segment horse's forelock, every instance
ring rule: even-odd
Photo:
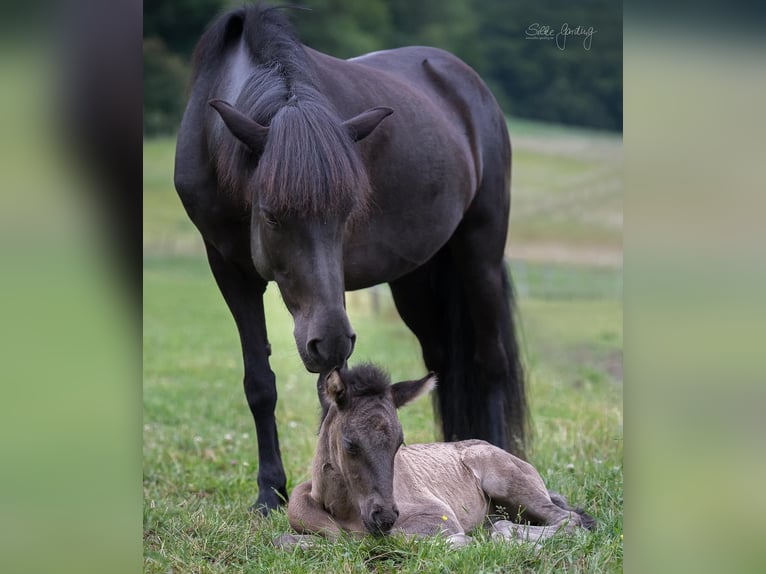
[[[254,64],[234,107],[263,125],[270,125],[270,133],[260,159],[232,136],[210,142],[216,161],[217,176],[223,187],[249,205],[255,189],[260,195],[259,200],[274,211],[317,216],[335,215],[350,216],[351,223],[361,220],[366,213],[370,187],[368,176],[359,154],[337,115],[317,89],[315,74],[305,51],[292,26],[279,8],[257,5],[231,11],[222,17],[204,34],[195,59],[195,69],[216,70],[226,68],[224,59],[235,54],[230,48],[233,42],[242,40]],[[257,164],[254,182],[250,181],[251,169]]]
[[[337,117],[318,97],[293,96],[272,119],[267,142],[257,168],[255,186],[258,191],[260,202],[273,211],[315,216],[336,215],[355,218],[364,214],[370,192],[370,185],[366,170],[353,142]]]

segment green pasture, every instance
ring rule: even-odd
[[[584,265],[512,257],[516,246],[559,245],[588,254],[620,250],[621,189],[619,182],[621,139],[603,134],[511,120],[509,124],[515,143],[513,216],[509,247],[513,275],[525,274],[518,304],[535,435],[529,457],[549,486],[587,509],[600,521],[596,532],[547,542],[537,554],[529,546],[494,542],[479,531],[476,544],[451,552],[441,540],[345,539],[303,551],[283,552],[271,546],[271,540],[289,530],[284,512],[265,519],[247,510],[256,498],[257,460],[254,427],[243,393],[239,343],[234,323],[207,268],[196,231],[188,222],[172,187],[173,141],[165,139],[144,142],[144,563],[146,572],[400,572],[622,571],[622,340],[621,269],[588,262]],[[292,338],[292,322],[274,285],[268,286],[266,307],[279,393],[277,419],[289,490],[308,477],[319,420],[314,377],[303,369]],[[387,368],[394,380],[424,375],[418,344],[396,316],[387,288],[349,294],[349,316],[359,338],[352,362],[374,360]],[[407,443],[438,440],[429,401],[424,399],[400,412]],[[602,201],[588,203],[591,184],[603,186]],[[534,223],[526,223],[519,213],[529,208]]]
[[[513,257],[518,246],[535,243],[547,245],[557,244],[592,252],[619,252],[622,245],[622,135],[579,128],[574,128],[516,119],[509,119],[508,124],[513,149],[512,190],[512,212],[509,239],[509,255]]]

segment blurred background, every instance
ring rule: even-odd
[[[516,117],[621,132],[622,125],[622,4],[613,0],[585,0],[575,3],[559,0],[544,2],[510,2],[503,0],[380,0],[307,0],[296,4],[312,10],[286,9],[305,44],[341,59],[376,50],[416,44],[437,46],[455,53],[475,69],[489,85],[505,112]],[[184,106],[191,52],[205,26],[223,9],[240,6],[241,2],[229,0],[153,0],[144,2],[144,132],[147,136],[175,132]],[[580,26],[594,30],[584,50],[584,35],[559,38],[560,49],[551,41],[540,41],[544,28],[548,27],[558,35],[565,23],[571,31]]]

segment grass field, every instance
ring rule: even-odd
[[[172,187],[173,141],[146,141],[144,156],[144,558],[146,572],[389,572],[622,571],[622,308],[619,293],[621,237],[620,137],[527,122],[509,122],[514,143],[514,204],[509,248],[514,275],[524,274],[520,303],[523,348],[528,370],[535,436],[530,458],[550,487],[589,509],[600,523],[595,533],[547,542],[538,554],[527,546],[495,543],[479,532],[475,545],[449,552],[439,538],[417,542],[398,539],[345,540],[290,554],[273,548],[269,541],[289,530],[284,512],[264,519],[247,511],[255,499],[257,462],[254,427],[242,391],[239,343],[234,325],[203,258],[199,237],[185,216]],[[301,366],[292,336],[292,322],[272,284],[265,299],[279,393],[277,417],[289,489],[307,478],[315,444],[318,416],[314,377]],[[373,360],[385,366],[395,380],[424,374],[417,342],[400,322],[385,288],[377,291],[378,309],[371,304],[371,291],[349,296],[349,317],[359,337],[353,361]],[[423,399],[400,412],[408,444],[437,439],[429,402]]]

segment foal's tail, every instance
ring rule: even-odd
[[[514,292],[507,270],[503,270],[504,298],[497,310],[503,347],[508,361],[508,369],[498,386],[491,387],[482,375],[482,365],[476,363],[476,355],[474,329],[462,284],[448,248],[444,248],[433,261],[430,289],[440,309],[444,310],[441,322],[442,347],[444,351],[434,403],[436,418],[441,420],[445,440],[450,441],[474,438],[487,440],[524,459],[528,430],[528,410],[525,391],[524,374],[513,319],[515,313]],[[503,429],[490,428],[487,410],[491,400],[502,401]]]
[[[558,493],[551,491],[549,491],[550,498],[553,503],[563,509],[578,514],[581,518],[581,523],[584,528],[588,530],[592,530],[596,527],[597,523],[595,519],[581,508],[579,507],[571,507],[564,496]]]

